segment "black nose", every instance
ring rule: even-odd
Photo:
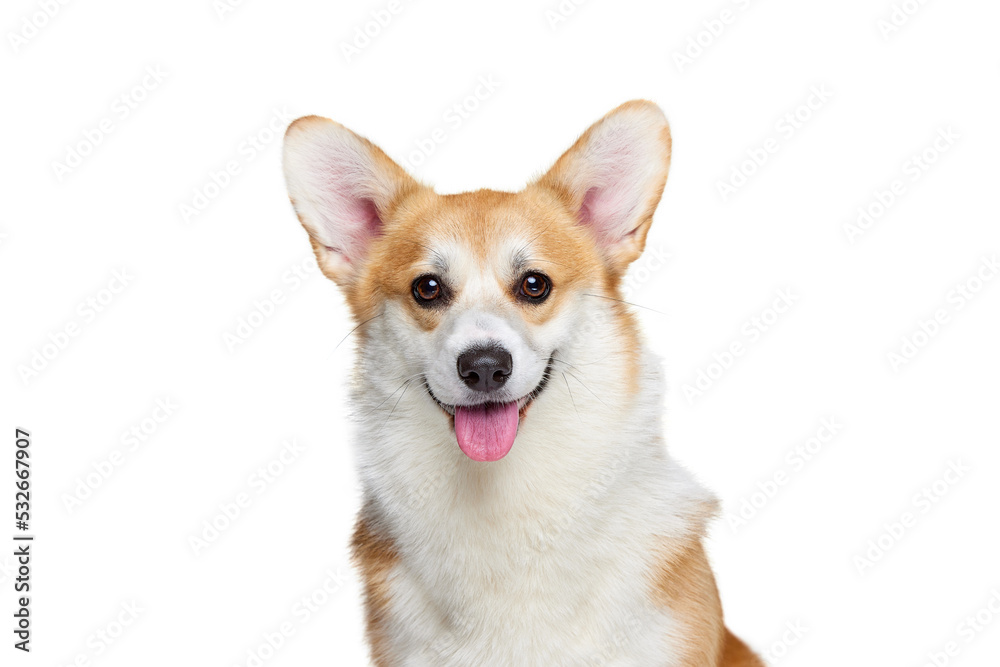
[[[512,358],[509,352],[503,348],[497,346],[471,348],[460,355],[457,360],[457,369],[460,377],[472,390],[486,392],[498,390],[505,382],[512,372]]]

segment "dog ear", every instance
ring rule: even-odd
[[[555,192],[571,210],[578,223],[590,229],[608,264],[617,272],[621,272],[641,254],[654,212],[661,197],[670,166],[671,140],[668,122],[660,108],[651,101],[638,100],[625,103],[591,126],[536,184]]]
[[[373,239],[382,233],[384,223],[394,206],[411,193],[423,187],[371,142],[329,119],[308,115],[294,121],[286,131],[283,152],[284,173],[288,192],[297,215],[309,234],[320,267],[325,274],[341,286],[348,286],[357,275]]]

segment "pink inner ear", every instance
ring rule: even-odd
[[[641,210],[660,173],[659,164],[663,161],[662,146],[658,140],[659,124],[647,118],[629,116],[610,118],[597,125],[589,139],[585,150],[569,153],[567,190],[580,196],[577,214],[580,224],[589,228],[600,245],[606,247],[619,243],[635,230],[640,221]]]
[[[364,256],[373,238],[382,234],[382,222],[375,203],[370,198],[351,196],[350,187],[345,188],[343,183],[329,185],[325,197],[327,210],[331,213],[327,219],[327,229],[331,239],[339,241],[330,247],[341,255],[345,261],[351,262]]]
[[[591,227],[602,244],[611,245],[626,236],[631,230],[629,225],[637,204],[635,194],[620,184],[612,183],[608,185],[591,187],[587,190],[581,202],[578,217],[581,224]]]
[[[583,198],[578,216],[581,223],[587,225],[592,225],[594,222],[594,214],[593,210],[598,191],[596,187],[591,187],[585,194]]]
[[[341,200],[343,219],[348,223],[342,232],[346,237],[340,247],[335,248],[348,263],[364,256],[372,239],[382,234],[382,221],[378,214],[377,208],[373,200],[362,198]]]
[[[379,216],[377,208],[374,202],[369,199],[358,199],[353,202],[355,214],[360,227],[359,231],[368,239],[382,234],[382,221]]]

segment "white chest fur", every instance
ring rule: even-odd
[[[523,421],[514,449],[504,460],[492,463],[473,463],[458,450],[447,422],[418,387],[404,395],[394,410],[403,417],[388,423],[378,418],[362,423],[360,465],[372,518],[387,531],[399,558],[390,575],[386,643],[404,666],[529,665],[669,665],[677,663],[678,647],[669,641],[673,619],[669,610],[653,603],[652,571],[661,565],[665,546],[682,543],[701,533],[715,505],[711,496],[667,456],[659,435],[660,376],[655,360],[645,357],[639,397],[614,405],[598,397],[600,373],[588,373],[594,392],[570,390],[569,382],[551,382]],[[359,413],[368,412],[363,385],[358,391]]]

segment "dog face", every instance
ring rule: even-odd
[[[618,299],[618,283],[628,264],[640,254],[669,170],[670,138],[667,122],[655,104],[630,101],[591,127],[544,176],[518,193],[484,191],[442,196],[415,181],[373,144],[328,119],[307,116],[292,123],[285,137],[284,164],[289,194],[325,274],[342,287],[364,340],[376,330],[385,361],[374,370],[395,382],[419,382],[444,419],[452,420],[460,449],[475,461],[495,461],[507,455],[535,397],[544,390],[561,352],[574,344],[589,299]],[[363,326],[378,318],[379,327]]]

